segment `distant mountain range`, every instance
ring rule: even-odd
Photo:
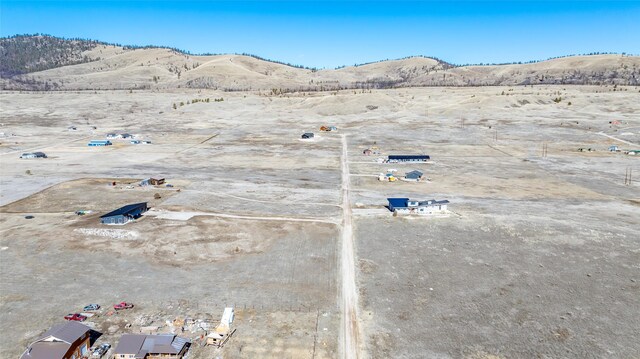
[[[608,54],[573,56],[522,64],[456,66],[435,58],[423,57],[411,57],[327,70],[318,70],[264,59],[251,55],[192,55],[176,49],[157,47],[132,47],[81,39],[64,39],[40,34],[0,38],[0,88],[8,90],[83,90],[204,88],[228,91],[266,90],[276,93],[296,91],[323,91],[341,89],[364,89],[433,86],[480,86],[548,84],[587,85],[640,85],[640,56]]]

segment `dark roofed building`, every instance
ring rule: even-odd
[[[314,133],[305,133],[300,137],[303,139],[309,139],[314,138]]]
[[[426,162],[431,159],[429,155],[389,155],[388,158],[388,162],[392,163],[401,162]]]
[[[447,211],[447,207],[450,202],[447,200],[435,201],[437,200],[430,200],[422,201],[412,200],[408,198],[388,198],[388,207],[391,212],[402,214],[420,214],[422,215],[438,213],[443,213]]]
[[[114,351],[115,359],[129,359],[131,358],[140,359],[160,357],[165,358],[181,358],[185,355],[189,348],[190,344],[189,340],[172,334],[152,335],[126,334],[121,337],[117,346]]]
[[[24,153],[19,157],[22,158],[47,158],[46,154],[42,152],[32,152],[30,153]]]
[[[102,224],[124,224],[132,220],[139,218],[142,214],[148,210],[147,202],[141,202],[143,203],[130,204],[108,213],[100,217]]]
[[[421,171],[415,170],[414,171],[408,172],[405,175],[405,179],[413,181],[418,181],[422,179],[423,174]]]
[[[79,358],[89,353],[90,343],[90,335],[91,329],[87,326],[74,321],[70,321],[63,324],[56,325],[42,335],[39,339],[32,343],[22,355],[19,359],[64,359]]]

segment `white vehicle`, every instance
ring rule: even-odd
[[[103,343],[105,344],[102,344],[93,351],[92,356],[94,358],[100,358],[105,354],[106,354],[109,349],[110,349],[111,345],[107,343]]]

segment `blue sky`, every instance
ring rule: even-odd
[[[326,68],[415,55],[434,56],[456,64],[529,61],[571,54],[597,52],[640,53],[640,1],[391,1],[171,1],[155,0],[105,1],[22,1],[0,0],[0,36],[30,33],[43,33],[65,37],[79,37],[133,45],[160,45],[180,48],[195,53],[251,53],[267,58],[311,67]]]

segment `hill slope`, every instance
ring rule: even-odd
[[[46,36],[17,36],[0,39],[0,63],[1,85],[3,89],[59,90],[208,88],[232,91],[257,90],[270,90],[274,92],[305,90],[315,91],[354,88],[378,88],[432,86],[471,86],[549,84],[605,84],[638,85],[640,81],[640,57],[615,55],[574,56],[527,64],[468,66],[456,67],[432,58],[414,57],[331,70],[312,70],[242,55],[193,56],[173,49],[156,47],[134,48],[83,40],[67,40]]]

